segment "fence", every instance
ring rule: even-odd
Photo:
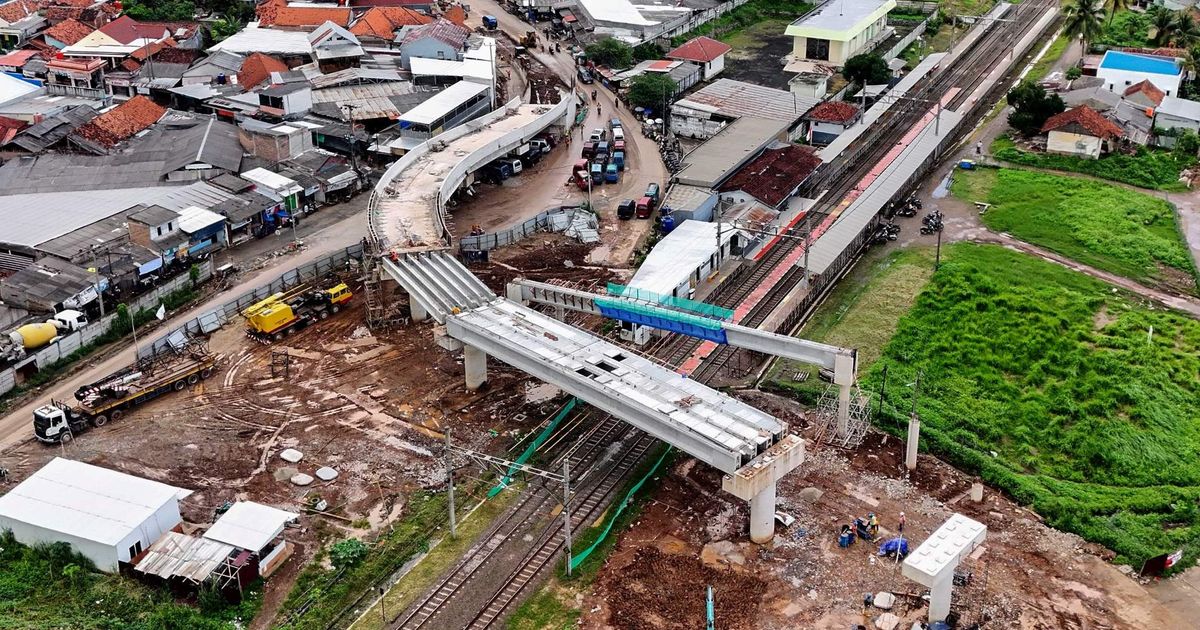
[[[885,60],[889,61],[896,58],[911,44],[926,31],[930,18],[927,18],[921,22],[909,33],[896,44],[883,56]]]
[[[643,38],[632,45],[636,46],[662,38],[671,38],[689,33],[705,23],[714,20],[747,3],[750,0],[730,0],[717,6],[701,11],[689,13],[662,23],[652,32],[643,31]]]
[[[552,231],[553,226],[558,224],[554,217],[577,209],[573,207],[559,207],[546,210],[514,227],[507,230],[477,235],[465,236],[459,239],[460,251],[467,252],[487,251],[516,243],[525,238],[540,232]]]
[[[90,343],[107,332],[115,319],[115,313],[110,313],[102,318],[89,324],[78,331],[63,336],[54,343],[31,355],[31,359],[24,360],[18,365],[23,368],[31,363],[41,370],[66,357]],[[191,283],[190,274],[180,274],[171,280],[156,287],[127,304],[130,312],[135,313],[140,310],[148,310],[156,308],[163,297]],[[17,367],[12,367],[0,372],[0,396],[17,387]],[[198,282],[203,282],[212,277],[213,271],[212,259],[197,264],[199,271]]]
[[[896,7],[900,9],[913,10],[927,14],[931,14],[935,12],[939,6],[937,2],[928,2],[917,0],[896,0]]]
[[[174,336],[177,340],[179,334],[195,335],[211,333],[239,313],[246,307],[277,292],[286,291],[302,284],[318,279],[346,266],[349,260],[361,260],[364,251],[361,243],[337,251],[315,261],[285,272],[269,283],[249,291],[209,311],[187,321],[157,338],[152,342],[138,348],[138,359],[153,357],[171,348],[173,344],[167,340]]]

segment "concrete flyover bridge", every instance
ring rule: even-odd
[[[488,355],[549,383],[724,472],[723,489],[751,503],[751,539],[762,544],[773,538],[777,480],[803,463],[803,440],[789,433],[787,423],[586,332],[563,323],[512,300],[496,296],[456,259],[443,250],[414,252],[385,257],[379,262],[386,273],[397,280],[410,295],[414,318],[429,317],[441,324],[436,333],[439,345],[449,350],[462,350],[467,388],[480,388],[486,381]]]

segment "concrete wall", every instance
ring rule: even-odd
[[[1147,80],[1170,96],[1179,96],[1180,75],[1170,76],[1104,68],[1099,68],[1096,75],[1105,80],[1105,88],[1112,92],[1123,95],[1125,89],[1143,80]]]
[[[840,135],[845,129],[844,125],[829,122],[813,121],[809,127],[809,140],[811,144],[818,145],[826,145],[830,143]]]
[[[1157,112],[1154,119],[1154,126],[1169,130],[1173,129],[1188,130],[1200,132],[1200,122],[1167,114],[1161,112]]]
[[[131,561],[130,547],[136,543],[140,542],[142,551],[146,550],[164,534],[182,521],[179,510],[177,501],[172,500],[167,502],[137,528],[130,532],[115,548],[118,561],[127,563]]]
[[[427,37],[414,41],[401,47],[401,66],[406,69],[411,68],[410,61],[412,57],[435,59],[442,59],[454,61],[462,59],[462,51],[432,37]]]
[[[1096,137],[1058,131],[1051,131],[1048,135],[1047,152],[1068,155],[1093,158],[1098,158],[1101,152],[1101,140]]]

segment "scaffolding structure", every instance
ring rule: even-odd
[[[856,383],[850,390],[849,415],[845,435],[838,435],[838,386],[829,385],[822,393],[817,405],[814,421],[816,429],[815,440],[820,443],[847,449],[857,448],[862,442],[870,426],[871,407],[869,394],[863,392]]]

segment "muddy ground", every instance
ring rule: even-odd
[[[782,20],[766,20],[760,23],[748,27],[727,41],[734,49],[726,55],[725,67],[720,76],[726,78],[785,90],[789,89],[788,82],[792,76],[784,73],[782,59],[793,51],[793,38],[783,33],[789,22]]]
[[[714,585],[717,626],[771,629],[870,627],[885,610],[863,607],[863,594],[887,591],[897,595],[893,610],[904,629],[927,614],[922,587],[902,576],[896,561],[877,557],[877,544],[860,541],[844,550],[835,543],[841,524],[872,511],[879,516],[882,537],[894,536],[900,511],[907,512],[906,533],[915,547],[956,511],[988,525],[986,543],[959,567],[971,573],[969,585],[956,587],[954,610],[964,627],[980,622],[984,628],[1114,628],[1189,627],[1158,604],[1145,588],[1105,561],[1105,550],[1041,524],[1036,515],[988,489],[981,504],[972,502],[967,494],[974,479],[933,458],[922,456],[915,474],[904,475],[901,441],[873,433],[859,449],[847,451],[809,444],[805,463],[779,484],[779,509],[797,518],[789,528],[779,527],[773,549],[748,543],[748,506],[720,491],[720,475],[693,460],[682,460],[663,478],[662,485],[631,530],[627,532],[582,605],[585,628],[626,628],[631,618],[642,628],[694,628],[703,611],[705,586]],[[794,409],[793,404],[759,392],[747,396],[753,404]],[[638,564],[649,559],[657,571],[648,572]]]

